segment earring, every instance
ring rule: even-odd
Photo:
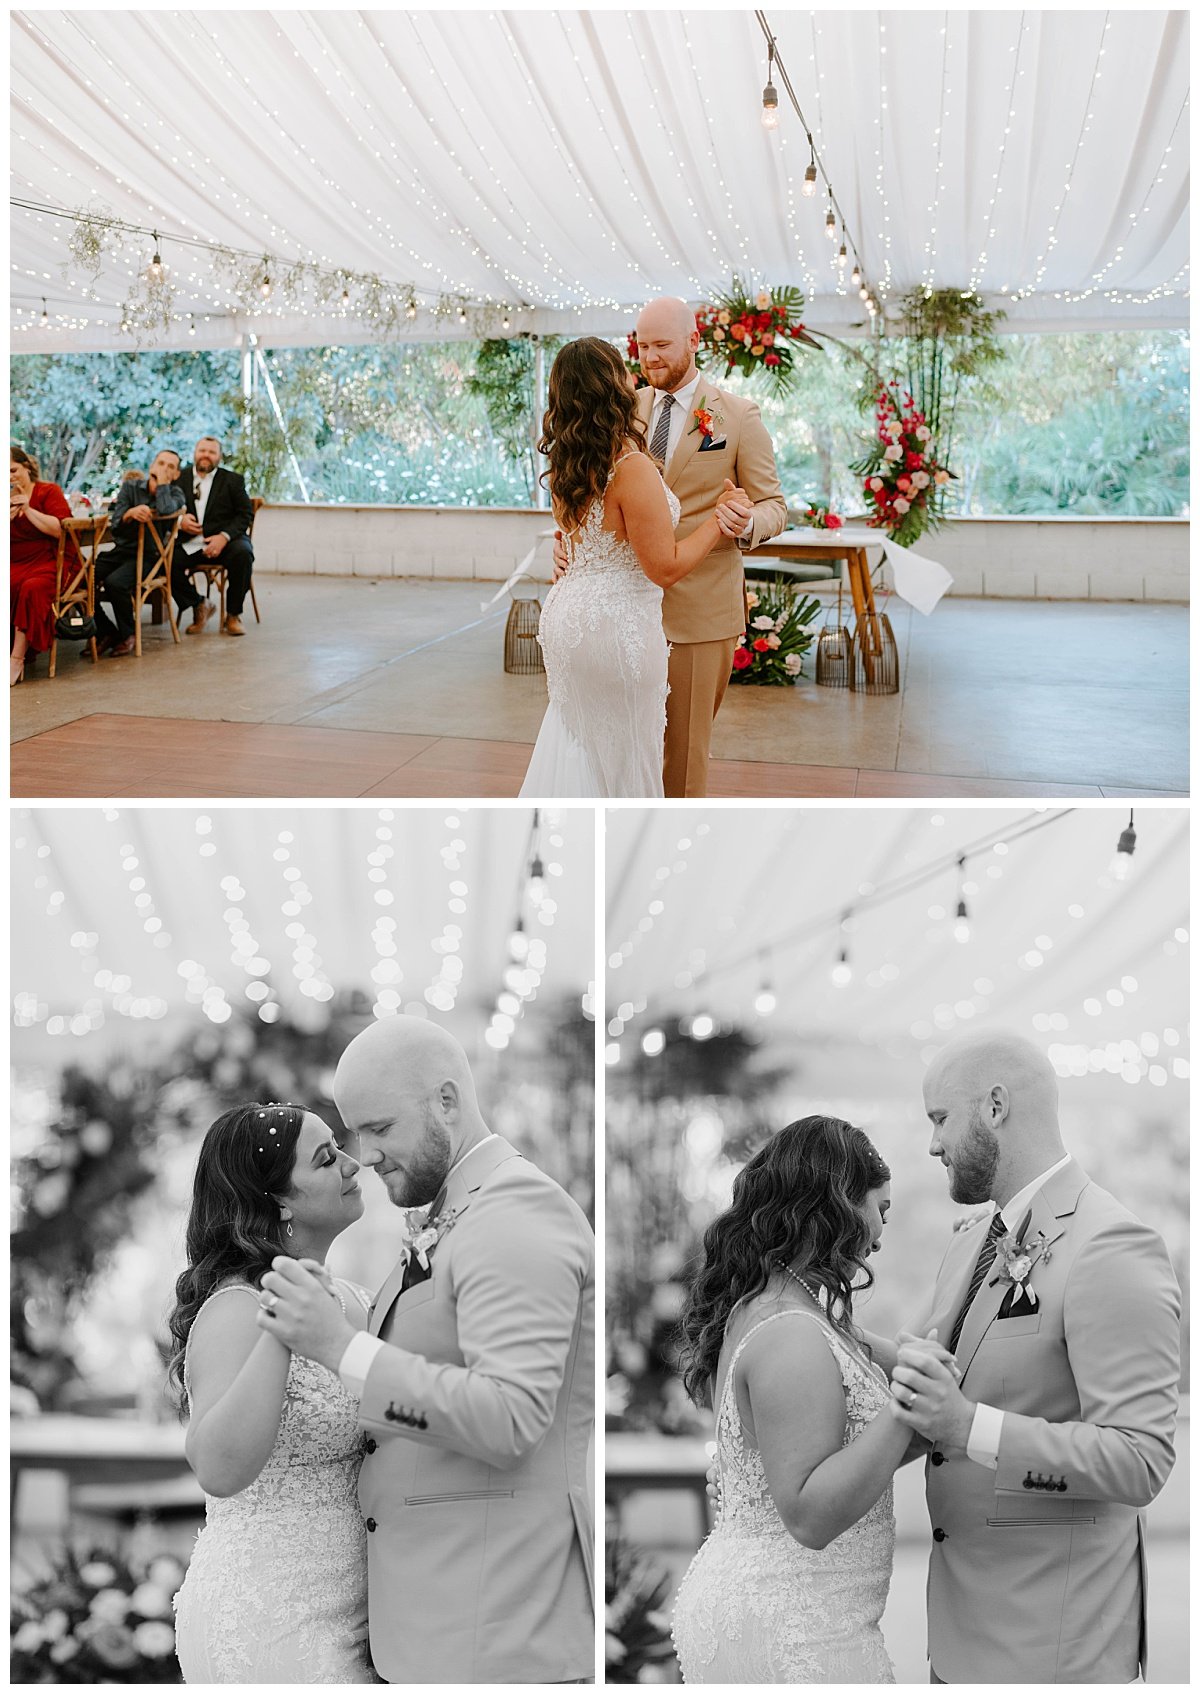
[[[286,1226],[286,1235],[290,1238],[294,1238],[294,1233],[291,1221],[289,1220]]]

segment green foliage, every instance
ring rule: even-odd
[[[1005,336],[1004,360],[966,369],[955,398],[956,508],[969,513],[1062,511],[1176,514],[1187,509],[1189,343],[1180,332],[1110,332],[1065,336]],[[316,500],[453,505],[525,505],[532,485],[531,463],[513,455],[522,392],[532,408],[531,376],[512,354],[482,356],[479,343],[273,350],[266,356],[310,491]],[[238,354],[222,352],[16,356],[11,361],[12,435],[39,458],[45,474],[73,491],[111,493],[125,467],[146,464],[159,445],[170,444],[187,455],[199,434],[215,433],[227,440],[227,460],[247,471],[252,492],[298,493],[264,395],[256,406],[249,441],[243,440]],[[858,409],[877,392],[860,350],[830,342],[825,359],[796,358],[789,392],[732,374],[721,385],[757,400],[772,438],[788,504],[827,503],[849,518],[863,510],[862,491],[848,469],[863,449]]]
[[[520,470],[527,500],[533,501],[538,465],[536,446],[542,420],[536,415],[536,351],[533,339],[524,335],[510,338],[486,340],[480,344],[474,370],[466,382],[466,392],[484,402],[491,427],[502,452]],[[562,340],[543,341],[546,370]]]
[[[126,467],[146,468],[159,447],[172,446],[189,462],[194,441],[202,434],[224,435],[235,420],[224,395],[238,383],[239,358],[236,352],[112,353],[14,356],[10,362],[10,404],[13,434],[38,460],[44,477],[68,489],[92,494],[112,492]]]

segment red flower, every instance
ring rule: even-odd
[[[753,643],[754,650],[760,652],[768,652],[770,649],[768,641],[763,637],[759,636]]]
[[[764,357],[764,364],[767,366],[777,366],[782,363],[780,355],[772,351],[767,353]]]
[[[911,470],[920,469],[922,462],[922,456],[920,452],[909,451],[906,456],[906,467]]]
[[[839,528],[843,526],[843,520],[835,514],[831,512],[826,515],[825,524],[827,528],[834,529]]]
[[[738,670],[743,670],[753,663],[753,656],[747,648],[741,646],[733,653],[733,667]]]

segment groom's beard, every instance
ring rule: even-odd
[[[692,355],[689,350],[683,359],[670,366],[656,369],[653,374],[647,373],[647,380],[656,391],[673,391],[685,378],[692,362]]]
[[[392,1175],[395,1187],[386,1184],[391,1203],[403,1208],[427,1206],[436,1198],[444,1183],[452,1162],[452,1145],[449,1133],[430,1113],[422,1140],[402,1169],[397,1169]]]
[[[962,1204],[979,1204],[990,1200],[1000,1153],[999,1141],[986,1126],[977,1107],[973,1107],[969,1127],[951,1161],[950,1197],[954,1202]]]

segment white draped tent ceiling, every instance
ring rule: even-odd
[[[520,1045],[524,1024],[559,1015],[564,998],[580,1003],[595,975],[594,827],[591,812],[547,807],[537,821],[542,888],[529,889],[532,814],[526,809],[434,807],[401,809],[243,808],[19,810],[13,816],[11,861],[13,1054],[47,1063],[123,1040],[136,1043],[155,1024],[209,1019],[218,1026],[271,1001],[302,1028],[325,1022],[331,991],[356,989],[442,1022],[478,1054],[512,962],[510,943],[518,913],[529,939],[546,947],[541,979],[508,1034]]]
[[[12,13],[12,196],[13,331],[17,350],[42,352],[135,346],[119,328],[126,291],[153,256],[150,235],[129,238],[94,281],[67,259],[71,225],[42,208],[94,209],[158,232],[174,295],[171,326],[140,345],[233,346],[249,331],[265,345],[353,343],[380,338],[352,289],[350,305],[271,299],[248,311],[213,271],[208,253],[172,236],[377,276],[417,300],[407,339],[529,332],[617,334],[631,325],[640,301],[664,291],[699,301],[740,273],[752,286],[799,285],[813,327],[857,332],[865,312],[824,233],[825,193],[801,194],[809,144],[781,86],[778,130],[760,124],[767,49],[753,11],[664,11],[19,11]],[[1007,312],[1010,330],[1186,325],[1188,307],[1188,17],[1183,11],[780,11],[766,15],[869,282],[885,306],[913,286],[974,288]]]
[[[860,808],[854,810],[621,812],[608,818],[606,845],[609,1054],[624,1064],[648,1036],[705,1017],[716,1030],[740,1028],[794,1055],[817,1086],[853,1090],[917,1065],[954,1034],[985,1024],[1019,1030],[1050,1050],[1062,1075],[1121,1075],[1186,1112],[1188,1055],[1188,820],[1177,809],[1137,809],[1136,844],[1123,881],[1110,872],[1129,810],[1080,808],[968,861],[964,872],[969,938],[960,943],[953,933],[959,894],[958,855],[975,845],[1056,817],[1056,811]],[[949,858],[948,869],[899,898],[854,912],[870,891]],[[851,980],[837,987],[832,976],[844,946]],[[755,1009],[765,987],[776,1001],[768,1012]]]

